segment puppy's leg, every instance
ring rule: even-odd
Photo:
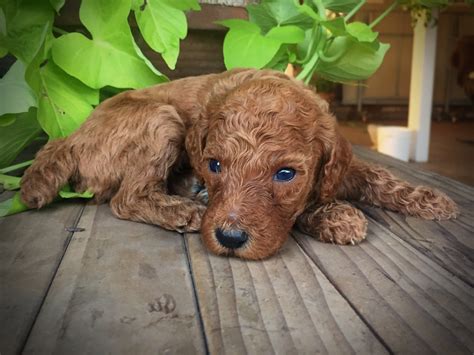
[[[76,164],[73,158],[70,147],[65,139],[58,139],[48,143],[46,146],[39,151],[32,166],[27,169],[21,181],[21,199],[29,208],[40,208],[47,204],[51,203],[56,196],[60,188],[67,183],[76,168]]]
[[[129,167],[126,171],[116,194],[111,200],[110,205],[113,212],[119,218],[143,222],[158,225],[167,229],[183,232],[196,231],[200,229],[201,218],[207,208],[198,202],[185,197],[168,194],[169,183],[168,179],[175,165],[180,163],[184,146],[185,127],[184,123],[173,107],[165,105],[152,111],[153,118],[148,125],[141,125],[140,142],[138,148],[128,152]]]
[[[137,176],[131,176],[128,180],[123,182],[118,192],[112,199],[110,203],[111,208],[114,214],[121,219],[125,219],[157,225],[170,230],[174,230],[180,232],[192,232],[200,230],[201,223],[201,219],[207,207],[198,202],[187,198],[175,195],[168,195],[163,185],[156,184],[155,179],[137,181],[144,178]]]
[[[305,211],[297,218],[296,225],[301,231],[317,238],[321,241],[338,244],[350,244],[354,245],[362,241],[366,237],[367,225],[367,221],[361,211],[348,203],[339,201],[334,202],[312,208]]]
[[[455,203],[446,195],[438,190],[423,186],[412,186],[407,182],[393,176],[390,172],[383,168],[363,162],[359,160],[355,159],[352,163],[346,175],[342,185],[338,193],[338,198],[343,199],[356,200],[408,215],[419,217],[430,220],[435,219],[441,220],[455,217],[458,213],[458,209]]]

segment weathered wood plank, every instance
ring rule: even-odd
[[[391,230],[395,234],[444,268],[470,285],[474,287],[474,189],[468,186],[447,178],[442,177],[435,173],[414,169],[408,165],[386,156],[361,148],[355,148],[356,154],[365,160],[374,162],[386,167],[395,174],[416,184],[422,184],[438,188],[450,195],[458,204],[460,208],[460,215],[457,219],[446,221],[426,221],[416,218],[408,217],[381,209],[358,204],[358,207],[380,224]]]
[[[117,354],[168,353],[203,353],[205,349],[196,306],[193,297],[193,290],[182,236],[153,226],[119,220],[113,217],[108,206],[90,206],[86,207],[80,226],[87,230],[74,235],[25,347],[25,353],[45,354],[56,353],[79,354],[89,353],[102,354],[110,353]]]
[[[317,268],[292,239],[284,247],[276,256],[262,262],[250,262],[234,258],[220,257],[212,255],[205,249],[198,235],[187,234],[186,240],[203,322],[210,353],[216,354],[227,353],[253,353],[257,354],[274,353],[288,354],[293,353],[386,353],[385,348]]]
[[[462,222],[463,217],[456,220],[442,221],[427,221],[416,218],[408,217],[395,213],[377,208],[362,205],[358,203],[358,207],[367,215],[372,217],[377,223],[386,227],[399,237],[411,245],[420,252],[432,259],[435,262],[471,286],[474,286],[474,238],[474,227]],[[463,208],[460,213],[465,213]]]
[[[295,237],[305,251],[360,314],[384,340],[392,351],[399,353],[471,353],[474,349],[474,296],[472,288],[452,275],[437,264],[385,228],[370,220],[367,240],[357,246],[339,246],[321,243],[308,236],[295,232]]]
[[[40,308],[46,293],[66,248],[68,241],[72,234],[66,231],[65,227],[74,226],[82,212],[83,204],[76,202],[66,202],[68,203],[54,204],[39,211],[30,211],[8,217],[0,218],[0,337],[0,353],[4,355],[18,353],[23,346],[29,331]]]

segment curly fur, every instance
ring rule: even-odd
[[[278,72],[239,69],[223,73],[183,79],[150,88],[122,93],[100,104],[88,120],[70,137],[48,143],[37,155],[35,162],[26,172],[22,180],[21,197],[29,207],[39,208],[51,202],[63,184],[72,183],[78,191],[91,190],[98,203],[109,201],[113,213],[120,218],[154,224],[180,232],[201,231],[203,241],[210,250],[218,254],[230,254],[249,259],[262,259],[275,253],[285,241],[293,224],[323,241],[341,244],[356,244],[365,238],[367,222],[363,214],[346,201],[356,200],[427,219],[441,219],[455,217],[458,208],[445,194],[426,187],[414,187],[392,176],[388,171],[353,158],[350,145],[337,131],[335,118],[328,112],[327,104],[304,85]],[[241,248],[229,249],[219,243],[215,235],[216,228],[244,230],[250,238]],[[292,167],[296,172],[294,179],[287,182],[274,181],[273,176],[282,167]],[[208,169],[209,159],[219,159],[223,170],[217,175]],[[201,201],[209,199],[207,208]],[[206,186],[207,194],[201,189]]]

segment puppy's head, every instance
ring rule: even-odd
[[[245,82],[209,103],[206,124],[197,132],[192,133],[186,147],[200,157],[192,162],[198,174],[205,182],[209,196],[209,204],[202,223],[201,233],[206,246],[216,254],[233,255],[248,259],[262,259],[274,254],[286,240],[297,216],[303,212],[311,196],[321,200],[333,198],[338,185],[348,163],[339,161],[341,156],[345,154],[347,144],[338,138],[334,120],[327,112],[327,106],[312,91],[291,80],[279,78],[265,78]]]

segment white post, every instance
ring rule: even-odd
[[[408,128],[414,131],[412,140],[410,158],[415,161],[420,162],[426,162],[428,159],[432,109],[433,99],[433,87],[435,66],[436,46],[437,28],[431,24],[425,27],[424,18],[419,18],[414,29],[413,51],[412,60],[410,90],[409,105]],[[433,17],[438,16],[437,11],[433,11]]]

